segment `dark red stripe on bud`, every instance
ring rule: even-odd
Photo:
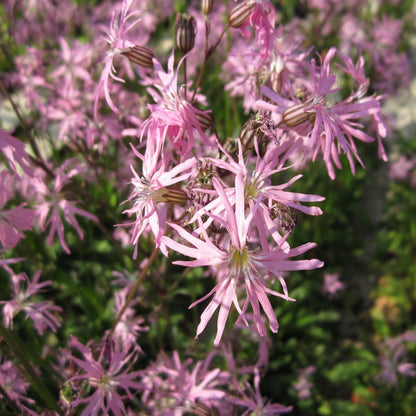
[[[132,62],[144,67],[149,68],[153,66],[153,59],[154,55],[153,51],[149,48],[142,46],[136,45],[125,49],[120,53],[125,56]]]
[[[202,0],[201,3],[201,9],[204,14],[207,15],[212,11],[213,4],[213,0]]]
[[[193,16],[188,16],[185,14],[178,14],[176,20],[177,29],[176,36],[176,44],[178,48],[181,52],[186,53],[190,51],[194,47],[195,39],[195,20]]]
[[[230,26],[236,28],[240,28],[245,22],[253,11],[255,4],[255,0],[247,0],[232,9],[229,14],[228,19]]]
[[[156,202],[165,202],[171,204],[184,205],[188,202],[188,197],[187,193],[183,190],[179,188],[169,187],[170,188],[164,187],[157,190],[153,192],[152,199]]]
[[[210,114],[208,113],[195,113],[196,116],[200,124],[201,129],[204,130],[208,129],[211,125],[212,124],[212,120]]]
[[[307,121],[312,122],[315,118],[315,112],[312,110],[306,110],[311,104],[306,102],[302,103],[288,107],[283,113],[282,118],[282,123],[289,127],[294,127],[299,125]]]
[[[254,139],[257,133],[258,129],[258,125],[250,118],[247,122],[245,122],[240,132],[239,136],[244,150],[251,151],[254,147]]]

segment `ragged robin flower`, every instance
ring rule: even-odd
[[[245,211],[244,182],[243,175],[237,173],[235,183],[235,208],[232,207],[224,188],[217,179],[213,177],[213,184],[224,207],[225,215],[221,218],[213,214],[207,213],[212,217],[228,232],[229,239],[220,247],[210,239],[201,220],[199,229],[203,239],[190,233],[178,225],[173,223],[169,224],[183,240],[191,244],[190,246],[175,241],[164,235],[163,240],[167,247],[194,259],[189,261],[177,261],[173,263],[189,267],[210,266],[217,268],[217,284],[207,295],[190,305],[191,308],[213,295],[212,299],[202,314],[197,330],[197,337],[204,330],[217,308],[219,308],[217,331],[214,344],[219,345],[230,310],[233,303],[239,314],[239,320],[245,321],[244,315],[250,303],[252,307],[257,331],[262,336],[266,335],[266,329],[260,309],[260,304],[269,320],[269,325],[272,332],[278,332],[278,322],[267,294],[280,297],[286,300],[295,300],[289,297],[287,286],[283,276],[286,271],[295,270],[307,270],[322,267],[323,263],[316,259],[292,261],[288,259],[300,255],[314,247],[315,243],[310,243],[291,249],[286,244],[287,236],[274,242],[278,245],[272,249],[265,240],[260,241],[261,249],[249,247],[253,219],[261,201],[259,199],[247,215]],[[269,274],[276,277],[279,281],[283,289],[283,294],[267,288]],[[246,294],[241,308],[238,298],[242,293]]]

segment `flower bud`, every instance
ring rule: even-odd
[[[177,29],[176,36],[176,44],[178,48],[181,52],[186,53],[190,51],[194,47],[195,39],[195,20],[193,16],[188,16],[184,14],[178,14],[176,20]]]
[[[289,127],[294,127],[299,125],[307,121],[312,122],[315,118],[315,111],[306,109],[310,106],[310,103],[306,102],[291,106],[285,109],[282,116],[282,123]]]
[[[159,189],[154,191],[153,192],[152,199],[156,202],[165,202],[171,204],[181,205],[185,205],[188,201],[188,197],[187,193],[183,190],[179,188],[173,187],[163,187]]]
[[[212,10],[213,4],[213,0],[202,0],[201,2],[201,6],[202,12],[206,15],[208,15]]]
[[[245,122],[240,132],[239,138],[240,138],[244,151],[251,151],[254,147],[254,139],[256,135],[258,129],[258,125],[254,122],[252,118],[251,118],[246,122]]]
[[[135,45],[132,47],[130,47],[122,51],[121,54],[125,56],[132,62],[147,68],[151,68],[153,65],[153,59],[154,55],[153,51],[149,48],[143,46]]]
[[[228,19],[230,26],[236,28],[240,28],[250,15],[254,8],[255,4],[255,0],[246,0],[235,7],[231,10],[229,14]]]
[[[210,114],[205,112],[204,113],[200,113],[198,112],[195,114],[200,124],[201,129],[204,130],[208,129],[212,124],[212,120]]]

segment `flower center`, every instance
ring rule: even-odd
[[[251,259],[250,252],[246,249],[237,249],[233,247],[231,248],[230,259],[231,265],[230,267],[232,271],[232,275],[238,279],[240,275],[245,273],[251,266]]]

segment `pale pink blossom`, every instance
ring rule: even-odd
[[[50,76],[54,79],[61,79],[66,83],[73,83],[74,81],[81,80],[86,85],[92,84],[92,79],[91,74],[87,69],[92,60],[92,55],[91,46],[88,44],[82,44],[78,41],[74,41],[72,47],[64,37],[59,37],[58,40],[60,48],[60,54],[56,60],[60,64],[51,72]]]
[[[143,125],[141,129],[141,138],[146,134],[148,136],[161,135],[163,138],[168,137],[171,141],[176,151],[181,155],[185,155],[191,151],[194,145],[195,137],[201,139],[204,144],[212,147],[212,143],[206,135],[201,125],[201,117],[206,117],[211,112],[201,110],[192,105],[185,93],[186,88],[178,86],[178,70],[181,64],[182,59],[175,71],[174,67],[174,50],[172,50],[168,62],[167,73],[163,68],[157,59],[153,59],[154,66],[157,76],[157,78],[148,89],[149,92],[156,104],[149,104],[148,107],[151,113],[148,119]],[[146,83],[152,82],[149,78]]]
[[[0,385],[2,389],[6,392],[8,397],[22,410],[26,409],[22,402],[24,402],[27,404],[33,404],[35,401],[27,396],[27,392],[29,388],[29,383],[23,376],[20,372],[12,362],[4,359],[0,355]],[[0,394],[0,399],[5,400],[1,393]]]
[[[260,372],[258,368],[254,368],[254,389],[250,384],[246,382],[242,385],[235,380],[234,385],[239,397],[231,397],[227,399],[229,401],[240,408],[241,406],[241,411],[246,408],[246,411],[238,413],[242,416],[256,415],[273,416],[279,416],[280,414],[289,412],[294,408],[277,403],[273,403],[261,396],[260,385]]]
[[[144,317],[137,316],[133,306],[138,303],[138,300],[133,300],[126,309],[114,329],[113,337],[119,339],[121,345],[126,346],[131,346],[139,352],[143,353],[137,341],[140,333],[148,331],[149,327],[143,325],[145,321]],[[115,316],[118,316],[125,304],[127,296],[129,292],[129,287],[115,292],[114,296],[115,300]]]
[[[93,390],[91,396],[77,398],[71,402],[71,406],[76,407],[86,404],[86,406],[79,415],[84,416],[97,416],[101,414],[108,415],[110,411],[119,416],[126,414],[124,400],[133,398],[133,393],[135,393],[140,386],[138,379],[140,372],[130,370],[137,358],[136,352],[130,352],[130,345],[123,345],[117,340],[108,339],[103,341],[97,357],[91,350],[78,341],[75,337],[72,337],[69,344],[82,355],[82,359],[72,355],[71,360],[78,368],[80,373],[72,377],[70,381],[75,382],[86,381]]]
[[[76,215],[81,215],[95,222],[99,221],[97,217],[83,209],[76,207],[77,201],[67,200],[62,190],[64,186],[69,184],[71,178],[81,173],[85,169],[80,166],[70,168],[71,164],[74,164],[75,159],[68,159],[56,170],[56,175],[51,184],[51,189],[49,190],[44,181],[39,178],[35,178],[33,185],[37,190],[40,201],[36,208],[39,219],[40,226],[44,230],[49,226],[49,232],[47,240],[48,244],[52,245],[55,234],[57,234],[62,248],[67,254],[71,253],[65,241],[64,226],[61,215],[63,215],[64,220],[72,226],[77,232],[80,239],[83,239],[83,232],[75,216]]]
[[[7,162],[12,170],[17,173],[18,171],[19,166],[27,176],[33,176],[33,165],[30,158],[25,149],[26,145],[22,142],[5,131],[0,129],[0,150],[6,158]]]
[[[323,292],[329,296],[331,298],[335,296],[339,291],[344,289],[345,285],[341,282],[339,280],[340,276],[339,273],[324,273],[324,277]]]
[[[299,371],[299,378],[293,386],[297,393],[300,400],[304,400],[310,398],[312,394],[311,391],[313,384],[310,380],[310,376],[316,371],[316,366],[309,366]]]
[[[273,43],[273,37],[275,34],[275,9],[269,0],[248,0],[245,2],[249,5],[255,4],[252,11],[248,17],[240,27],[240,32],[244,37],[248,37],[250,33],[248,29],[249,26],[254,29],[257,41],[261,46],[261,53],[262,59],[265,59]]]
[[[412,181],[416,181],[416,158],[409,158],[404,155],[401,155],[397,158],[392,160],[389,169],[389,180],[401,180],[412,179]]]
[[[123,0],[121,4],[121,10],[113,13],[110,25],[110,30],[107,32],[105,40],[109,43],[109,48],[105,56],[104,65],[96,91],[94,107],[94,114],[97,115],[99,97],[103,93],[108,105],[114,112],[118,113],[119,111],[113,102],[110,92],[110,82],[112,80],[124,83],[124,80],[116,75],[116,70],[114,64],[114,60],[115,56],[119,55],[128,48],[135,45],[127,37],[127,32],[142,19],[137,16],[142,12],[138,10],[129,11],[134,0]]]
[[[160,247],[165,254],[166,252],[162,243],[162,237],[165,231],[166,226],[167,212],[168,204],[177,202],[177,197],[187,199],[187,195],[185,191],[179,188],[180,182],[187,180],[190,176],[196,164],[196,159],[192,158],[188,159],[169,170],[166,170],[166,165],[163,159],[162,149],[163,143],[160,137],[153,141],[148,140],[145,155],[140,154],[132,145],[133,153],[142,160],[142,177],[137,173],[131,165],[131,169],[134,176],[131,181],[133,189],[129,197],[125,202],[133,202],[133,206],[122,213],[136,216],[135,221],[129,224],[133,226],[131,241],[135,248],[133,258],[136,258],[139,239],[143,232],[149,227],[154,236],[156,245]]]
[[[178,261],[173,263],[189,267],[209,266],[218,268],[217,284],[209,293],[189,307],[192,307],[213,295],[213,298],[202,314],[197,330],[197,336],[204,330],[218,307],[217,334],[213,344],[218,345],[222,336],[231,306],[234,305],[243,321],[248,305],[251,304],[258,333],[263,337],[267,332],[260,309],[260,304],[269,320],[269,325],[272,332],[278,332],[278,322],[267,294],[280,297],[286,300],[295,300],[289,297],[287,286],[284,277],[284,272],[292,270],[307,270],[322,267],[323,263],[315,259],[291,261],[287,259],[304,253],[315,246],[312,242],[292,249],[286,246],[282,249],[288,235],[276,241],[277,246],[273,249],[266,245],[259,250],[249,248],[249,239],[254,216],[259,206],[260,200],[258,199],[247,215],[245,212],[244,185],[243,174],[236,174],[235,188],[235,207],[233,208],[223,187],[217,179],[213,178],[213,184],[224,206],[225,216],[221,218],[207,212],[228,232],[229,238],[228,244],[222,247],[213,243],[209,237],[201,221],[199,230],[204,239],[197,237],[176,224],[170,223],[171,227],[176,231],[181,238],[193,246],[188,246],[173,240],[169,237],[162,237],[167,247],[196,260]],[[269,275],[277,277],[283,289],[283,294],[268,288]],[[243,288],[246,295],[242,308],[238,302],[237,292],[241,293]]]
[[[357,81],[359,85],[358,89],[342,101],[330,104],[329,100],[332,95],[338,92],[340,88],[335,86],[336,77],[331,71],[330,65],[337,53],[337,49],[333,47],[329,50],[320,67],[313,59],[310,63],[311,80],[304,85],[310,90],[310,96],[303,102],[297,102],[282,96],[265,86],[261,87],[261,92],[275,104],[258,101],[259,108],[270,110],[274,113],[277,122],[281,123],[281,127],[290,131],[294,130],[305,139],[306,143],[313,155],[313,161],[321,152],[330,177],[335,178],[334,166],[341,168],[339,153],[346,153],[353,175],[355,171],[354,157],[362,165],[354,139],[366,142],[373,142],[375,138],[364,132],[363,125],[359,123],[360,119],[367,118],[373,122],[376,127],[376,136],[379,147],[379,156],[384,160],[388,160],[381,140],[386,134],[386,127],[381,115],[380,97],[374,96],[367,97],[364,95],[369,85],[364,75],[363,60],[361,56],[355,66],[349,57],[338,54],[342,62],[338,67]]]
[[[265,246],[266,233],[262,231],[262,224],[272,224],[271,215],[279,219],[285,232],[293,228],[294,220],[291,216],[291,210],[296,210],[311,215],[321,215],[322,211],[319,207],[306,205],[302,203],[320,202],[326,198],[316,195],[292,192],[285,190],[303,176],[297,175],[284,184],[273,185],[271,179],[272,175],[287,170],[286,162],[294,148],[290,146],[271,143],[263,157],[257,156],[254,167],[250,166],[248,162],[243,156],[242,142],[238,139],[238,161],[236,161],[219,145],[228,160],[221,158],[205,158],[209,163],[224,171],[228,171],[234,175],[238,174],[243,177],[245,191],[244,196],[244,202],[254,213],[254,222],[257,226],[260,238]],[[217,216],[223,217],[225,210],[222,198],[211,191],[195,188],[193,192],[209,192],[212,198],[210,202],[199,209],[189,222],[193,222],[197,217],[209,212]],[[236,187],[227,187],[225,192],[231,205],[235,205],[236,197]],[[215,217],[209,217],[205,224],[210,224]],[[259,208],[254,210],[256,203],[259,203]]]
[[[25,207],[25,202],[9,209],[5,209],[7,202],[14,196],[13,191],[13,185],[16,181],[16,177],[10,174],[6,171],[2,171],[0,174],[0,242],[3,249],[11,248],[16,246],[20,239],[24,238],[24,231],[31,230],[33,226],[35,214],[34,210]]]
[[[397,388],[399,384],[399,376],[416,377],[416,368],[415,363],[409,362],[407,357],[409,348],[407,344],[411,343],[416,344],[416,331],[407,331],[398,336],[384,340],[381,344],[381,353],[379,359],[382,371],[376,376],[376,380],[383,383]]]
[[[142,402],[152,415],[159,416],[183,416],[191,412],[196,412],[198,408],[210,410],[217,408],[221,410],[223,401],[226,395],[223,387],[229,382],[229,373],[216,368],[210,369],[211,360],[217,355],[215,351],[209,354],[205,360],[199,361],[194,364],[190,358],[181,363],[178,352],[174,350],[172,358],[163,353],[159,355],[157,361],[148,368],[142,371]]]
[[[49,280],[39,283],[41,272],[40,270],[36,272],[31,281],[25,273],[13,274],[12,279],[14,295],[12,299],[8,301],[0,301],[0,304],[3,304],[3,314],[5,325],[9,327],[13,328],[13,320],[17,313],[21,311],[25,312],[26,318],[30,318],[33,322],[38,333],[41,335],[48,329],[55,333],[60,324],[55,314],[62,311],[61,307],[55,305],[50,301],[37,301],[35,296],[44,291],[45,287],[52,285],[52,281]]]

